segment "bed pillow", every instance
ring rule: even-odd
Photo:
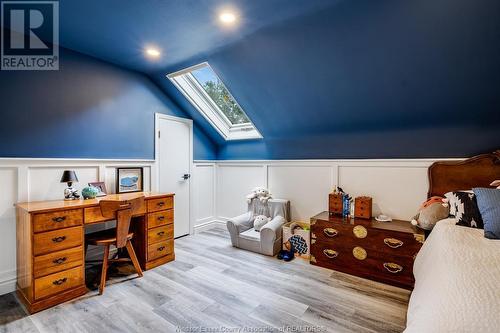
[[[456,191],[446,193],[445,196],[449,201],[450,209],[450,215],[453,215],[457,221],[457,225],[465,226],[475,228],[483,228],[483,222],[477,203],[476,197],[473,191]]]
[[[474,188],[473,190],[477,198],[477,203],[484,222],[484,229],[485,237],[491,239],[500,239],[500,189],[478,188]]]

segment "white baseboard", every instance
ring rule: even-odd
[[[1,273],[0,276],[0,295],[6,294],[12,292],[14,292],[16,288],[16,281],[17,279],[16,274],[16,270],[9,270],[11,271]]]
[[[196,234],[213,228],[217,226],[223,226],[223,228],[226,224],[225,222],[217,220],[211,220],[194,226],[194,234]]]

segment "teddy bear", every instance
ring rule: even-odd
[[[259,199],[261,203],[266,204],[268,200],[272,198],[271,195],[268,190],[262,187],[257,187],[253,189],[251,193],[247,195],[247,203],[251,203],[252,199],[257,198]]]
[[[420,208],[418,213],[413,218],[411,221],[411,224],[425,230],[432,230],[437,222],[448,217],[450,213],[450,207],[449,209],[448,199],[436,196],[430,198],[423,203]]]
[[[255,217],[254,222],[254,230],[258,232],[260,232],[261,228],[266,224],[269,222],[270,218],[265,216],[266,215],[259,215]]]

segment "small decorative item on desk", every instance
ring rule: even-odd
[[[121,193],[138,192],[143,191],[143,167],[130,167],[128,168],[117,168],[117,172],[116,185],[117,188],[116,193]]]
[[[354,217],[358,218],[367,219],[371,219],[372,217],[372,198],[367,196],[362,196],[360,197],[356,197],[355,200],[355,206]]]
[[[96,187],[90,185],[82,189],[82,195],[84,199],[94,199],[98,195],[99,191]]]
[[[63,183],[67,183],[68,187],[64,190],[64,194],[65,200],[75,200],[80,198],[80,195],[78,194],[78,190],[72,187],[73,182],[78,182],[78,179],[74,170],[65,170],[61,178],[60,182]]]
[[[95,196],[97,197],[106,196],[107,194],[106,186],[104,182],[92,182],[87,184],[90,186],[94,186],[93,187],[97,188],[98,192],[99,193]]]
[[[329,213],[331,216],[338,215],[342,215],[343,207],[343,193],[339,191],[342,188],[336,187],[333,192],[329,194]]]

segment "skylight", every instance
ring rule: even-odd
[[[167,76],[173,83],[193,105],[210,123],[226,140],[234,140],[262,138],[260,134],[224,84],[213,70],[207,62],[170,74]]]

